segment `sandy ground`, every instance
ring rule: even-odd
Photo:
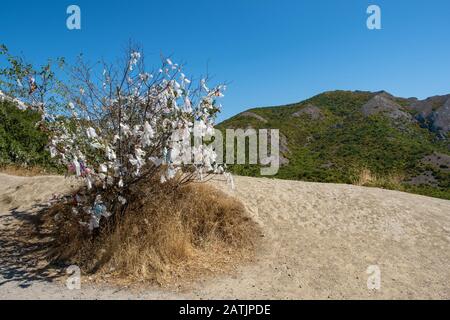
[[[62,280],[52,280],[51,276],[33,276],[27,273],[31,261],[22,261],[20,245],[7,240],[7,235],[13,231],[19,220],[32,218],[37,203],[44,203],[54,193],[68,191],[73,181],[58,177],[15,177],[0,174],[0,299],[251,299],[450,299],[450,201],[437,199],[393,191],[347,185],[313,183],[242,177],[235,177],[236,189],[232,190],[223,182],[218,181],[212,182],[227,192],[236,196],[244,203],[250,214],[261,227],[263,235],[254,263],[240,267],[231,274],[208,277],[180,290],[151,287],[137,289],[83,283],[81,290],[68,290]],[[368,289],[368,278],[376,275],[366,273],[370,265],[380,270],[380,289]]]

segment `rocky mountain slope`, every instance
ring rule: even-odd
[[[450,95],[430,97],[424,100],[396,97],[386,92],[340,91],[323,93],[302,102],[285,106],[250,109],[221,123],[217,128],[280,128],[282,165],[276,177],[285,179],[358,184],[388,188],[450,199]],[[259,176],[259,166],[235,165],[231,168],[236,173],[253,176]]]

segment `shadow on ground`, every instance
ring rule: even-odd
[[[51,238],[48,232],[40,227],[40,220],[43,212],[48,207],[40,205],[36,205],[28,210],[21,211],[16,208],[10,210],[8,213],[0,214],[0,286],[9,282],[18,282],[20,287],[24,288],[28,287],[34,282],[38,281],[47,282],[51,282],[62,275],[62,269],[57,266],[48,264],[46,261],[49,251]]]

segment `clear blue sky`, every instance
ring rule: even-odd
[[[0,5],[0,43],[6,44],[13,53],[22,53],[34,63],[44,62],[46,58],[64,56],[70,59],[81,53],[93,60],[103,57],[111,59],[122,54],[122,49],[130,39],[142,44],[147,57],[156,60],[161,52],[173,56],[175,61],[187,62],[187,73],[195,75],[205,74],[207,68],[217,81],[230,82],[223,106],[222,120],[249,107],[277,105],[296,102],[321,92],[335,89],[386,90],[396,95],[424,97],[439,94],[450,93],[450,0],[372,0],[316,0],[268,1],[264,0],[140,1],[86,1],[82,0],[64,1],[20,1],[4,0]],[[69,31],[66,27],[66,7],[71,4],[80,5],[82,15],[82,31]],[[378,4],[382,11],[382,30],[369,31],[366,27],[366,10],[369,4]]]

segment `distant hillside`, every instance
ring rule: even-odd
[[[218,125],[218,129],[233,128],[279,128],[281,133],[282,166],[276,178],[326,182],[347,183],[382,187],[450,199],[450,95],[433,97],[423,100],[395,97],[386,92],[335,91],[321,94],[299,103],[284,106],[250,109],[227,120]],[[240,175],[259,176],[258,166],[234,165],[230,169]]]

